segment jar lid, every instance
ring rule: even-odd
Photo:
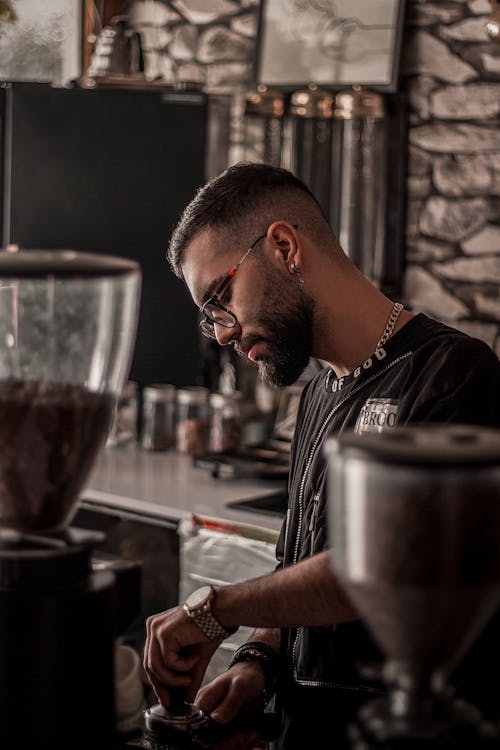
[[[119,257],[69,250],[50,250],[24,249],[16,253],[0,252],[0,277],[41,279],[46,278],[80,278],[84,279],[111,276],[121,276],[131,274],[140,274],[140,267],[137,262]]]
[[[224,394],[220,393],[211,393],[209,397],[209,402],[212,407],[216,408],[220,408],[224,406],[228,402],[228,398]]]
[[[455,470],[467,469],[472,466],[486,465],[500,466],[500,429],[458,424],[420,424],[399,426],[376,433],[368,433],[362,434],[346,432],[326,440],[324,452],[329,456],[338,454],[375,462],[414,466],[418,465],[435,469],[451,467]]]
[[[385,114],[384,100],[382,95],[376,93],[365,89],[359,85],[355,85],[350,90],[339,92],[335,97],[334,118],[341,119],[365,118],[370,117],[377,119],[382,119]]]
[[[245,96],[245,114],[252,114],[271,117],[283,117],[285,107],[284,105],[285,99],[284,94],[278,91],[271,89],[264,85],[259,85],[256,90],[248,92]]]
[[[173,400],[177,389],[174,385],[170,384],[157,383],[144,387],[143,392],[143,399],[146,401],[168,401]]]
[[[208,388],[201,386],[190,386],[177,390],[177,401],[181,404],[205,404],[208,402],[209,392]]]
[[[288,110],[289,114],[297,117],[330,119],[333,115],[334,100],[335,101],[333,93],[323,89],[318,88],[316,84],[310,84],[307,89],[299,90],[292,93]]]

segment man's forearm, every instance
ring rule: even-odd
[[[280,642],[280,632],[279,628],[256,628],[250,637],[248,642],[263,642],[270,646],[275,653],[279,654]]]
[[[251,579],[219,589],[215,603],[214,614],[225,627],[240,625],[251,626],[258,628],[269,628],[326,625],[358,619],[359,616],[346,596],[334,574],[331,565],[331,551],[326,550],[293,566],[289,566],[264,576]]]

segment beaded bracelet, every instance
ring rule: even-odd
[[[255,661],[260,663],[265,677],[265,687],[263,693],[263,699],[266,706],[276,691],[279,657],[271,646],[264,642],[258,641],[249,641],[238,648],[234,653],[229,664],[228,669],[238,663],[246,661]]]

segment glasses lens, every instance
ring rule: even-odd
[[[200,327],[203,335],[211,339],[216,340],[216,336],[215,332],[214,325],[212,321],[204,319],[205,320],[200,321]]]
[[[207,303],[203,309],[204,315],[212,322],[230,328],[234,326],[236,321],[233,313],[222,308],[212,303]]]

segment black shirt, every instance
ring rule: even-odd
[[[358,433],[379,432],[404,424],[424,422],[473,424],[500,428],[500,362],[488,344],[419,313],[404,326],[377,352],[347,376],[338,378],[331,368],[326,368],[310,381],[303,390],[292,447],[289,486],[289,508],[277,548],[277,555],[282,564],[292,564],[328,547],[326,461],[323,450],[327,437],[347,429]],[[286,728],[284,741],[279,747],[293,747],[290,737],[302,737],[311,725],[329,732],[335,713],[334,689],[343,705],[340,712],[345,711],[345,696],[351,694],[356,705],[362,692],[367,698],[378,686],[360,677],[358,664],[381,656],[361,621],[324,627],[286,629],[282,631],[282,654],[286,663],[285,686],[280,699],[284,706]],[[300,705],[309,707],[306,712],[300,710]]]

